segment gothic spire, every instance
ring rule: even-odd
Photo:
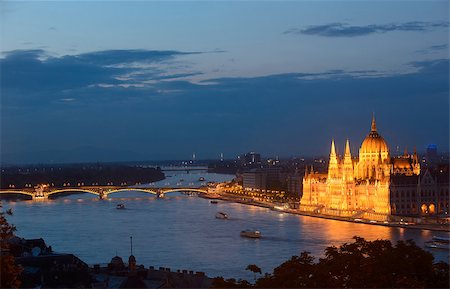
[[[335,144],[334,139],[332,139],[332,143],[331,148],[330,156],[336,156]]]
[[[333,138],[332,142],[330,155],[328,171],[328,177],[331,178],[337,178],[339,175],[338,156],[337,158],[336,152],[334,139]]]
[[[373,112],[373,114],[371,127],[371,131],[374,132],[376,132],[377,131],[375,117]]]
[[[130,236],[130,255],[133,255],[133,247],[132,236]]]
[[[345,157],[349,156],[351,157],[350,147],[349,143],[349,139],[346,140],[345,153]]]
[[[418,162],[418,157],[416,147],[414,147],[413,160],[416,162]]]

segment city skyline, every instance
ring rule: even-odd
[[[431,143],[437,144],[439,151],[448,152],[449,134],[448,2],[349,2],[343,1],[321,2],[155,2],[81,2],[24,2],[8,1],[1,3],[2,42],[0,55],[1,75],[1,157],[4,162],[59,162],[64,157],[94,161],[189,159],[194,151],[199,159],[217,159],[222,152],[227,159],[253,149],[266,156],[300,156],[327,155],[329,147],[324,145],[334,138],[341,153],[346,139],[350,139],[352,147],[364,139],[373,113],[391,151],[417,148],[420,153]]]

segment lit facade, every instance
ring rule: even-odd
[[[349,140],[346,141],[344,157],[337,156],[334,139],[331,144],[330,160],[327,174],[319,174],[312,169],[306,171],[303,180],[303,194],[300,205],[301,210],[335,216],[359,218],[367,218],[380,221],[387,220],[391,213],[390,198],[390,180],[391,174],[407,174],[411,175],[420,173],[420,166],[416,155],[405,160],[395,161],[391,159],[388,146],[377,130],[375,119],[373,118],[370,132],[363,142],[359,150],[359,156],[355,159],[351,154]],[[410,166],[405,166],[407,161]]]
[[[410,217],[428,217],[449,218],[449,176],[448,171],[443,171],[426,169],[419,175],[392,175],[390,189],[391,197],[391,210],[394,215]]]

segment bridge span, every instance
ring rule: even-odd
[[[0,196],[5,195],[19,195],[30,196],[33,200],[46,199],[53,195],[62,194],[77,193],[75,192],[89,193],[97,196],[101,199],[106,199],[108,195],[120,192],[133,191],[142,192],[152,194],[158,197],[164,197],[165,194],[177,192],[194,193],[208,193],[208,187],[190,188],[165,188],[131,187],[105,186],[88,186],[68,187],[58,188],[41,185],[34,188],[12,189],[0,190]]]

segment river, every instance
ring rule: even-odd
[[[47,201],[5,201],[3,209],[13,208],[14,216],[8,217],[9,221],[17,227],[17,235],[26,238],[42,238],[57,252],[73,253],[89,264],[108,263],[116,253],[126,261],[130,253],[129,237],[133,235],[133,253],[140,265],[202,271],[212,277],[218,276],[244,278],[251,281],[253,277],[252,273],[244,270],[248,264],[257,264],[265,272],[272,272],[273,268],[292,256],[307,250],[319,258],[327,246],[351,242],[353,236],[360,236],[369,240],[388,239],[392,241],[413,239],[420,247],[433,236],[450,236],[445,232],[387,227],[337,221],[283,213],[263,208],[222,201],[212,205],[209,200],[175,193],[162,198],[139,192],[123,192],[110,195],[108,200],[100,200],[93,195],[87,194],[70,195]],[[166,172],[167,178],[153,186],[181,186],[198,184],[200,177],[204,177],[206,181],[226,181],[234,176],[213,174],[198,171],[190,173],[180,172]],[[240,237],[239,232],[248,228],[261,230],[262,239],[248,239]],[[432,250],[436,259],[448,262],[448,250]],[[216,219],[215,214],[219,211],[225,212],[230,216],[229,220]],[[117,203],[125,203],[126,210],[116,210]]]

